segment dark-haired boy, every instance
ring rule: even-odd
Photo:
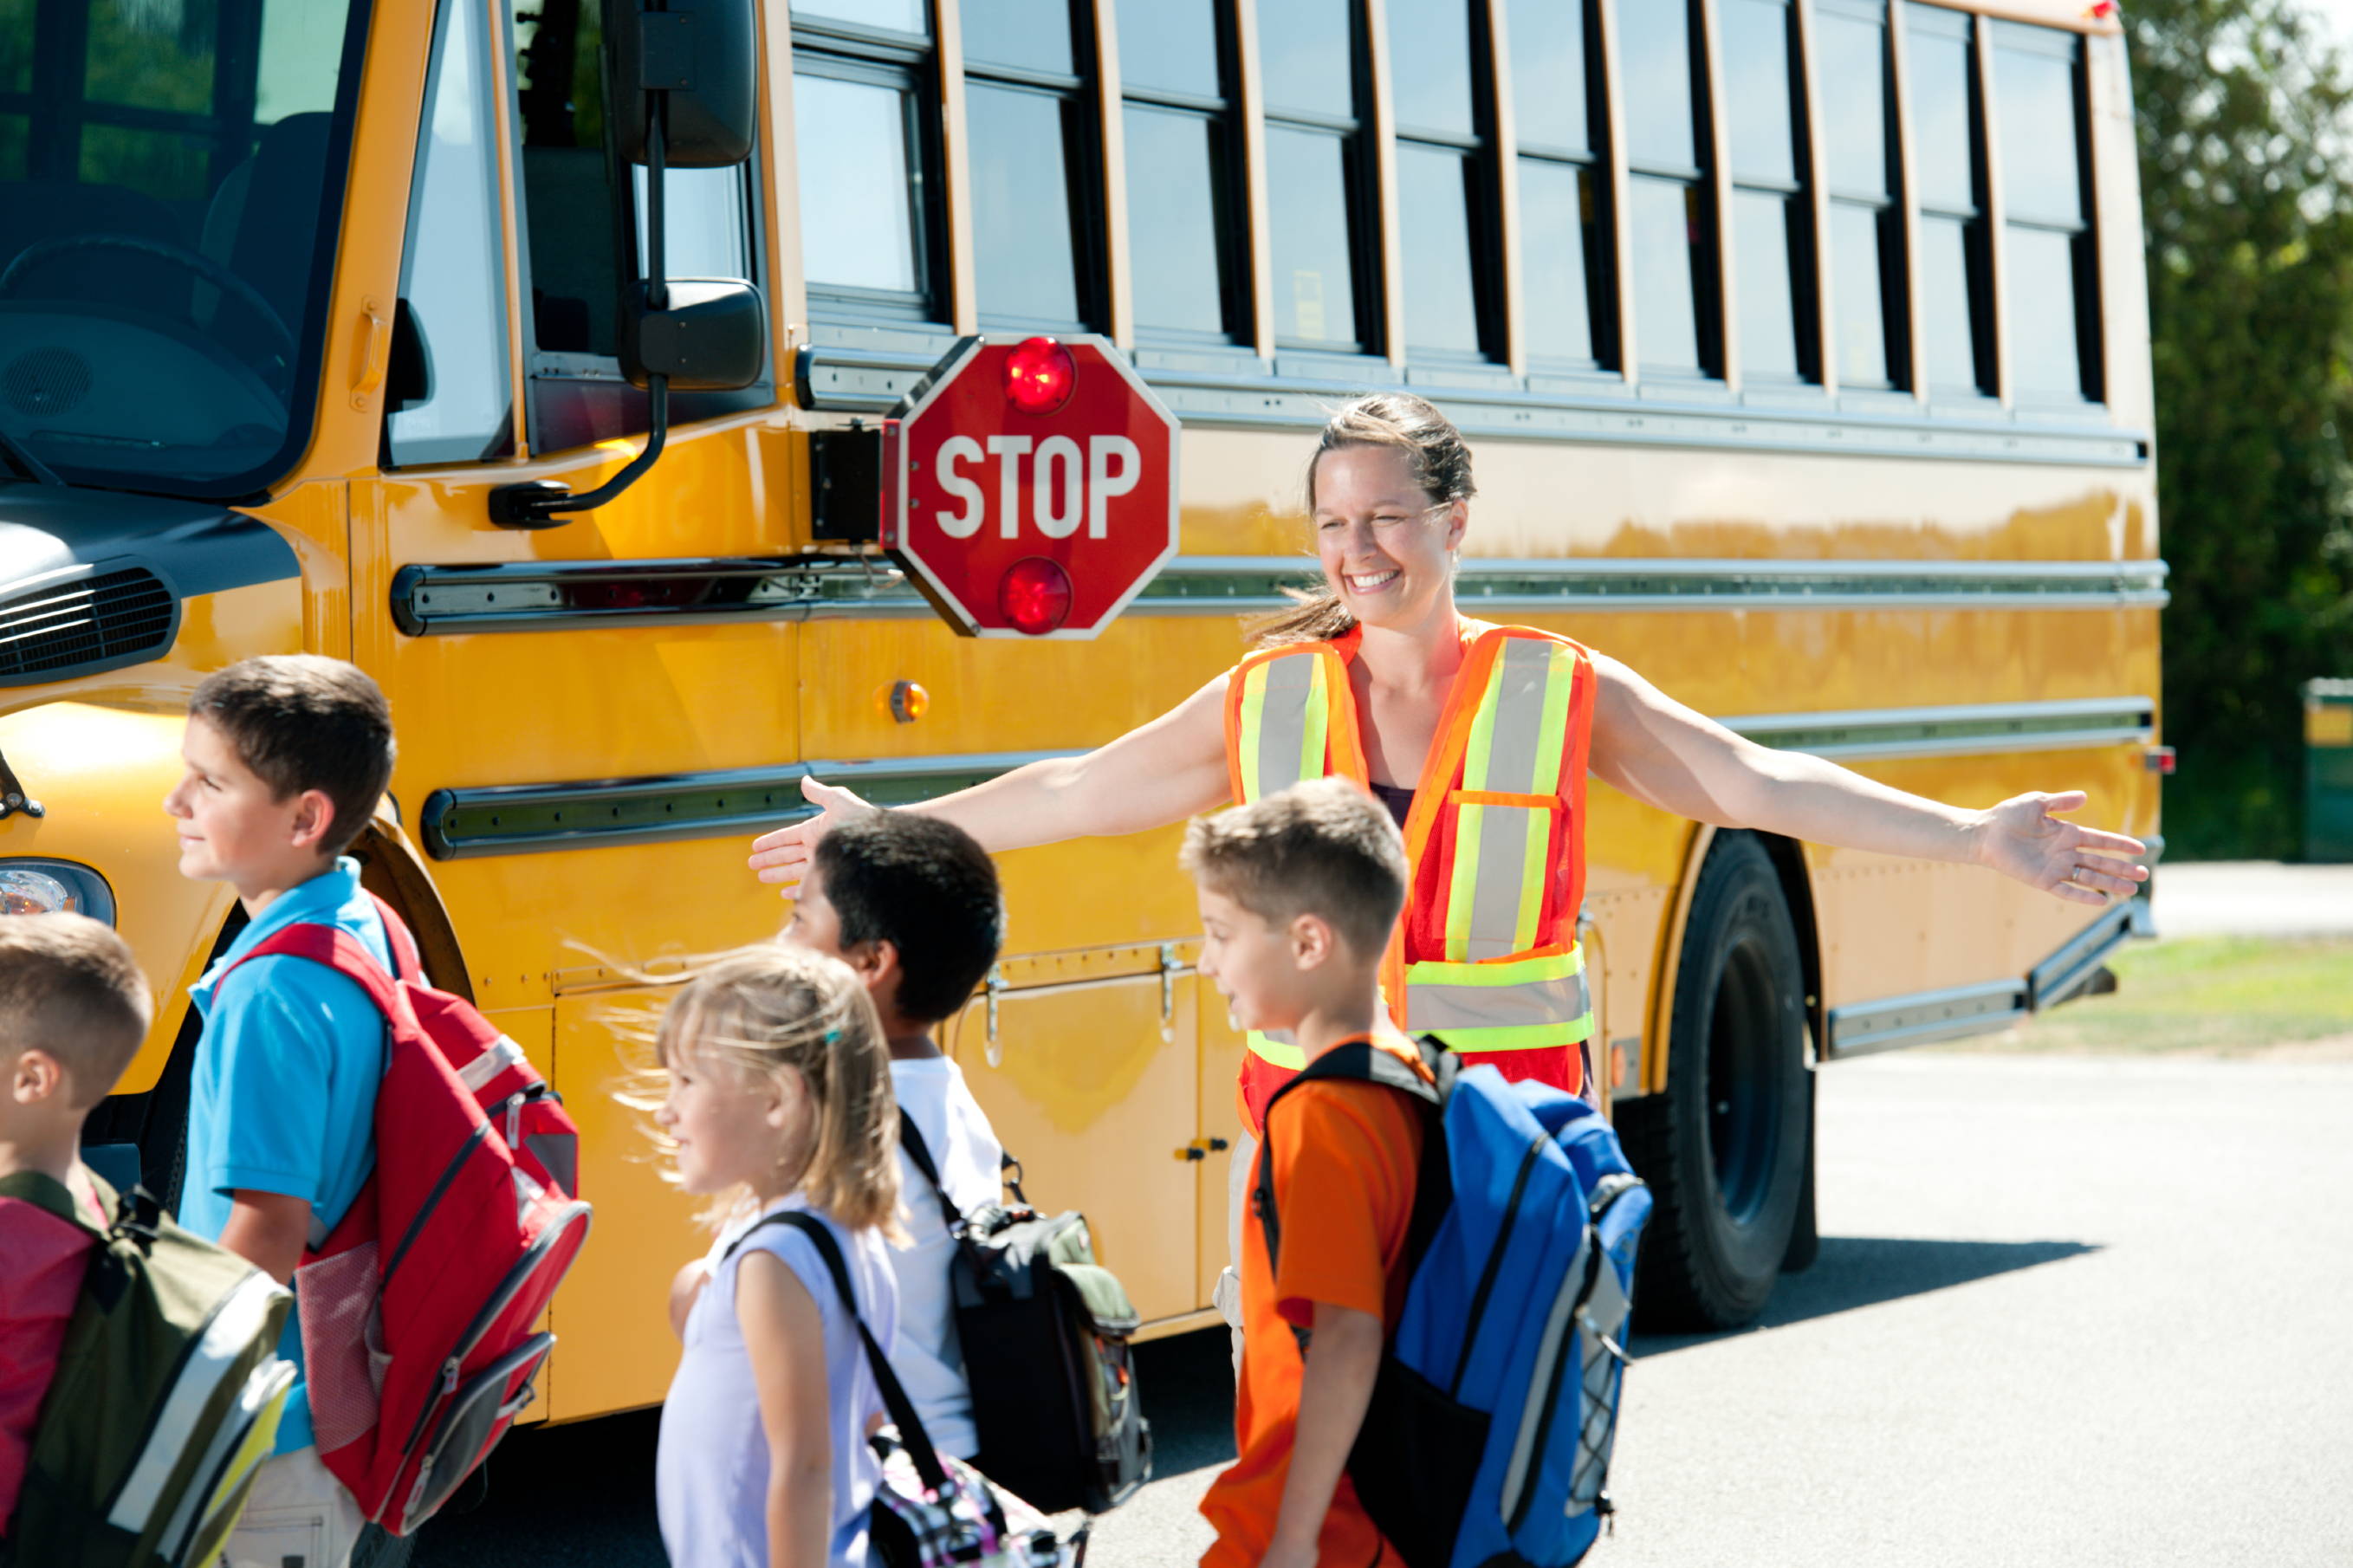
[[[937,1448],[970,1459],[979,1448],[969,1389],[955,1325],[948,1271],[955,1249],[938,1200],[939,1188],[964,1213],[1001,1201],[1001,1145],[954,1061],[939,1051],[936,1026],[963,1009],[995,962],[1004,939],[1003,900],[992,861],[973,838],[955,825],[920,816],[880,810],[842,824],[818,843],[784,939],[843,959],[864,979],[889,1042],[894,1090],[906,1124],[919,1135],[941,1179],[936,1189],[902,1151],[902,1174],[909,1246],[892,1251],[900,1290],[899,1331],[892,1360]]]
[[[249,658],[207,677],[192,697],[183,751],[186,772],[164,804],[177,826],[182,875],[233,886],[250,921],[191,994],[205,1020],[192,1081],[185,1174],[176,1218],[189,1230],[241,1255],[285,1284],[310,1243],[323,1239],[355,1198],[374,1163],[373,1117],[386,1052],[384,1017],[356,984],[322,965],[288,956],[266,957],[223,973],[271,934],[293,923],[327,924],[350,931],[388,970],[393,961],[385,930],[345,850],[367,822],[389,782],[396,750],[387,704],[376,684],[354,665],[312,655]],[[232,1568],[337,1568],[348,1560],[362,1523],[356,1503],[318,1458],[304,1384],[297,1383],[288,1401],[274,1457],[264,1464],[226,1557]],[[290,1317],[280,1352],[301,1365],[300,1325]]]
[[[127,1068],[150,1026],[152,998],[126,943],[105,925],[79,914],[0,917],[0,1177],[38,1175],[61,1186],[82,1219],[101,1230],[111,1223],[98,1185],[78,1154],[81,1123]],[[28,1461],[33,1432],[82,1285],[94,1237],[28,1197],[0,1199],[0,1538],[6,1536]]]
[[[1406,1247],[1424,1130],[1420,1107],[1393,1089],[1354,1079],[1311,1079],[1290,1087],[1267,1117],[1265,1151],[1283,1225],[1279,1268],[1271,1265],[1260,1215],[1248,1210],[1240,1254],[1243,1344],[1236,1400],[1237,1460],[1212,1483],[1199,1508],[1219,1531],[1203,1568],[1359,1568],[1399,1561],[1360,1504],[1345,1468],[1368,1405],[1388,1328],[1403,1305]],[[1353,783],[1324,778],[1191,824],[1181,862],[1197,881],[1205,936],[1199,971],[1218,987],[1241,1027],[1290,1032],[1310,1064],[1338,1047],[1360,1040],[1396,1056],[1426,1078],[1418,1051],[1389,1024],[1377,984],[1381,955],[1405,900],[1408,872],[1401,839],[1388,813]],[[1303,1348],[1294,1331],[1313,1331]]]

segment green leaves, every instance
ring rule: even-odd
[[[2168,853],[2185,858],[2293,858],[2300,842],[2300,680],[2353,672],[2353,76],[2297,0],[2137,0],[2126,12],[2138,127],[2157,399],[2160,516],[2174,600],[2164,624],[2168,741],[2180,748],[2181,766],[2166,799]]]

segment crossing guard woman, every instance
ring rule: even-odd
[[[1977,862],[2070,900],[2097,905],[2146,879],[2138,840],[2064,822],[2084,795],[2029,793],[1982,811],[1965,811],[1900,792],[1813,756],[1760,747],[1667,697],[1623,664],[1554,633],[1472,622],[1457,613],[1451,583],[1475,491],[1467,444],[1434,405],[1407,394],[1360,398],[1329,421],[1309,466],[1306,492],[1325,590],[1258,628],[1260,648],[1171,711],[1087,755],[1034,763],[974,788],[905,809],[950,818],[992,851],[1155,827],[1313,777],[1339,773],[1369,787],[1400,821],[1414,879],[1386,964],[1386,990],[1398,1022],[1409,1032],[1432,1031],[1504,1073],[1582,1091],[1594,1022],[1576,932],[1584,878],[1585,783],[1588,770],[1635,800],[1722,827],[1755,827],[1797,839],[1930,859]],[[797,885],[811,846],[858,797],[810,779],[803,789],[821,815],[757,839],[750,862],[765,881]],[[1253,1133],[1267,1100],[1299,1063],[1286,1042],[1252,1036],[1240,1090]]]

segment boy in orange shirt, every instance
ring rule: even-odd
[[[1406,1247],[1424,1130],[1421,1108],[1397,1090],[1366,1081],[1323,1079],[1296,1084],[1273,1109],[1265,1141],[1282,1229],[1279,1271],[1271,1268],[1260,1215],[1248,1214],[1240,1255],[1243,1342],[1236,1402],[1237,1461],[1211,1485],[1199,1508],[1219,1531],[1202,1568],[1396,1568],[1400,1560],[1365,1512],[1345,1470],[1407,1285]],[[1407,893],[1404,847],[1388,815],[1351,782],[1323,778],[1190,824],[1180,862],[1197,882],[1205,936],[1199,968],[1227,999],[1237,1027],[1291,1033],[1310,1062],[1339,1046],[1362,1041],[1397,1056],[1427,1079],[1417,1050],[1389,1022],[1377,988],[1380,959]]]

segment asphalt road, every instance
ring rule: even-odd
[[[1601,1568],[1869,1568],[2353,1564],[2353,1065],[1911,1055],[1839,1064],[1821,1081],[1820,1262],[1783,1283],[1762,1326],[1699,1339],[1638,1336],[1613,1482],[1619,1526],[1588,1560]],[[419,1564],[659,1565],[650,1497],[653,1421],[644,1415],[516,1437],[494,1462],[489,1498],[470,1514],[440,1521],[418,1542]],[[1147,1347],[1142,1379],[1160,1438],[1160,1479],[1095,1527],[1095,1568],[1173,1568],[1196,1561],[1207,1535],[1193,1506],[1232,1446],[1223,1338],[1198,1334]]]

